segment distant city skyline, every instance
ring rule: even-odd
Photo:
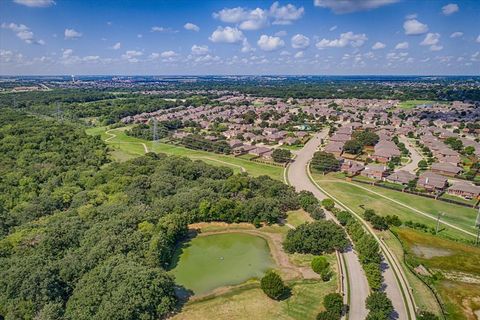
[[[0,75],[200,75],[205,74],[230,75],[480,75],[480,1],[330,0],[290,1],[124,1],[1,0],[0,5]]]

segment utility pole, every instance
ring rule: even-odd
[[[440,221],[441,217],[445,215],[445,213],[443,212],[439,212],[438,216],[437,217],[436,230],[435,234],[438,234],[439,224],[440,226]]]
[[[480,207],[479,207],[477,216],[476,221],[476,225],[475,225],[477,229],[476,246],[480,245],[479,244],[480,238]]]
[[[57,100],[56,105],[56,112],[57,120],[61,121],[62,119],[61,108],[59,103]]]

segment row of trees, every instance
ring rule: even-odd
[[[181,144],[188,148],[193,149],[206,151],[223,154],[227,154],[231,153],[231,148],[225,140],[213,141],[206,139],[202,136],[190,134],[181,139]]]

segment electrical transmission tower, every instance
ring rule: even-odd
[[[60,106],[59,102],[56,102],[56,117],[58,121],[62,121],[63,119],[62,111]]]

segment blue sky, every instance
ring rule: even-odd
[[[168,1],[86,0],[0,0],[0,75],[34,74],[39,75],[74,74],[164,75],[173,74],[311,74],[322,75],[375,74],[480,75],[480,1],[341,0],[275,1],[242,1],[172,0]]]

